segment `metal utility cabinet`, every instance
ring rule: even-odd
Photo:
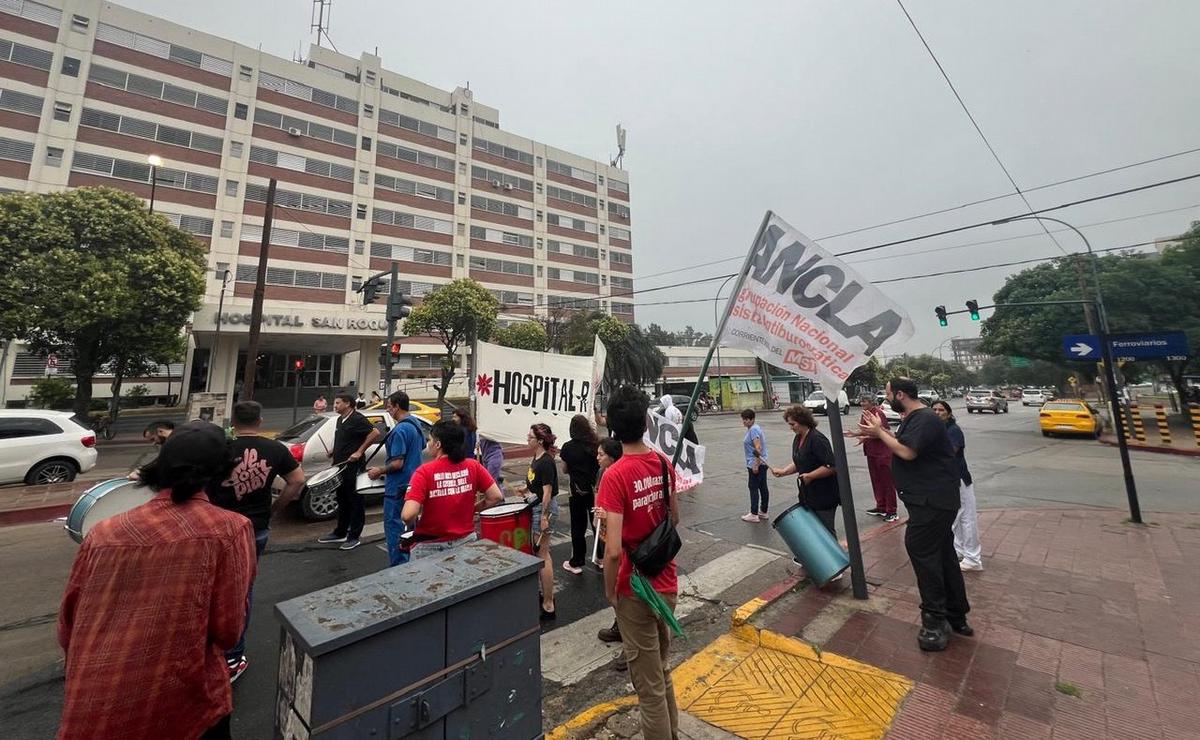
[[[275,736],[288,740],[398,739],[541,738],[540,622],[536,608],[539,559],[492,542],[480,541],[277,604],[274,610],[282,623]]]

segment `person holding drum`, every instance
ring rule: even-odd
[[[131,480],[140,480],[140,469],[154,459],[163,445],[175,428],[175,424],[168,420],[158,420],[149,424],[143,431],[143,440],[152,445],[154,449],[139,456],[127,478]]]
[[[418,467],[409,483],[401,515],[405,525],[410,526],[416,522],[410,556],[413,560],[430,556],[477,539],[474,518],[476,511],[503,502],[503,494],[483,466],[465,456],[465,436],[463,426],[444,418],[433,425],[428,447],[435,459]],[[480,493],[484,499],[478,504]]]
[[[233,463],[224,430],[208,422],[194,421],[178,426],[162,447],[157,459],[141,470],[141,481],[159,493],[149,502],[96,524],[85,538],[73,565],[60,608],[57,635],[65,655],[64,700],[58,738],[230,738],[232,694],[225,652],[236,645],[245,623],[247,594],[257,568],[251,523],[246,517],[210,504],[205,490],[228,475]]]
[[[321,544],[341,543],[340,550],[352,550],[359,546],[361,533],[365,523],[365,509],[363,499],[357,492],[357,477],[361,470],[364,451],[379,439],[380,433],[356,408],[356,399],[352,393],[344,392],[335,396],[334,407],[339,416],[337,421],[331,460],[334,465],[343,465],[343,470],[337,490],[338,514],[336,529],[316,541]]]
[[[836,540],[836,510],[840,503],[840,496],[836,476],[836,463],[832,446],[828,438],[817,429],[817,422],[810,409],[802,406],[794,406],[784,411],[784,419],[795,435],[792,444],[792,462],[784,468],[770,468],[775,478],[798,473],[799,502],[813,513]],[[840,579],[844,574],[839,574],[834,580]]]
[[[400,547],[401,538],[406,528],[401,516],[404,503],[404,497],[413,475],[422,462],[422,452],[425,447],[424,435],[417,421],[410,413],[410,398],[405,391],[396,391],[387,399],[386,410],[396,423],[385,439],[386,460],[383,466],[371,467],[366,473],[373,481],[385,476],[384,513],[383,521],[390,566],[395,566],[408,561],[409,553]]]
[[[527,441],[534,455],[527,473],[526,482],[518,487],[518,493],[533,498],[533,524],[535,531],[536,554],[543,560],[544,565],[539,574],[542,589],[540,618],[544,621],[556,620],[554,601],[554,580],[553,563],[550,552],[550,531],[558,515],[558,472],[553,460],[556,437],[548,425],[540,423],[531,426],[527,436]]]

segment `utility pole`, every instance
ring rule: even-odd
[[[227,284],[230,276],[230,272],[227,267],[221,274],[222,280],[222,285],[219,298],[219,302],[214,341],[208,360],[208,371],[206,375],[205,390],[206,393],[211,391],[212,377],[216,369],[215,360],[221,336],[221,331],[223,316],[223,305]]]
[[[277,181],[272,177],[269,182],[266,200],[259,259],[253,298],[246,360],[243,378],[243,384],[240,400],[253,400],[257,366],[257,356],[261,327],[265,286]]]
[[[392,306],[398,295],[398,265],[394,260],[391,265],[388,303],[387,340],[387,351],[385,367],[385,398],[391,394],[392,385],[394,359],[391,350],[395,338],[396,328],[396,322],[391,319]]]

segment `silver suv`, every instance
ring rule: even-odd
[[[990,411],[995,414],[1002,413],[1008,413],[1008,400],[999,391],[991,389],[970,389],[966,395],[965,399],[968,413],[976,412],[981,413],[985,410]]]

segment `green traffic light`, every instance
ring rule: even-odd
[[[980,319],[979,306],[977,300],[969,300],[965,302],[971,319],[978,322]]]
[[[948,326],[948,320],[945,318],[939,318],[939,322],[940,326],[944,327]]]

